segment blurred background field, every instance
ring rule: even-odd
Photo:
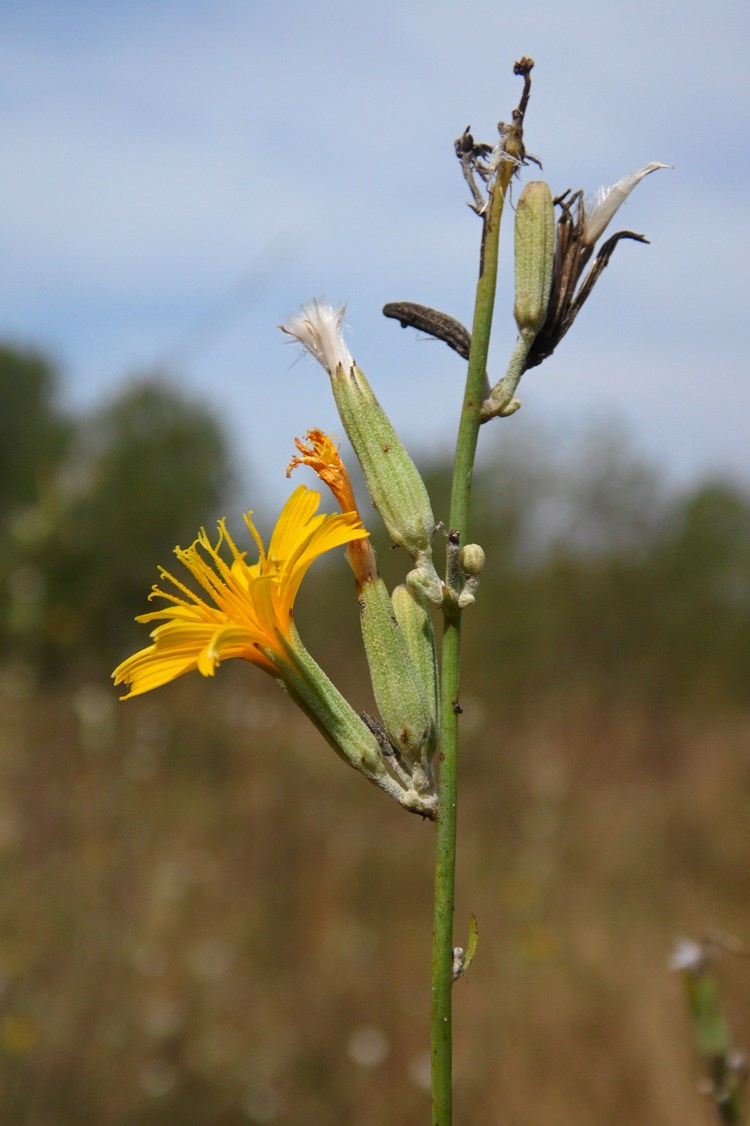
[[[394,806],[342,764],[269,679],[241,663],[224,666],[213,683],[194,676],[127,704],[118,703],[108,672],[147,637],[134,623],[161,562],[226,512],[234,527],[255,498],[238,484],[222,428],[204,407],[155,377],[138,380],[89,415],[61,412],[55,367],[45,356],[7,346],[0,351],[0,601],[0,1091],[1,1121],[16,1126],[233,1126],[248,1122],[415,1126],[428,1120],[428,1029],[433,828]],[[519,449],[510,421],[497,424],[496,455],[480,471],[473,533],[487,550],[488,566],[476,609],[467,613],[457,936],[462,941],[472,911],[479,921],[479,951],[468,976],[455,986],[457,1121],[462,1123],[699,1126],[714,1119],[702,1097],[680,983],[666,968],[676,938],[718,930],[750,943],[750,495],[731,481],[708,480],[677,493],[610,426],[580,434],[566,446],[548,433]],[[313,568],[301,593],[297,622],[308,646],[357,708],[372,708],[346,561],[339,555]],[[750,1047],[750,963],[726,956],[718,965],[738,1045]],[[445,518],[445,467],[426,467],[437,516]],[[377,540],[383,573],[400,579],[405,562]],[[265,533],[274,517],[254,506]]]

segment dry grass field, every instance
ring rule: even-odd
[[[119,705],[106,682],[45,690],[7,666],[0,682],[0,920],[2,1121],[10,1126],[229,1126],[250,1123],[419,1126],[430,1117],[427,1087],[432,827],[401,811],[339,762],[273,684],[248,667],[223,668],[215,684],[193,677],[151,696]],[[680,982],[666,968],[675,938],[717,929],[742,938],[750,937],[750,718],[729,712],[677,713],[607,702],[581,691],[538,698],[504,723],[466,693],[456,939],[477,914],[480,946],[470,974],[455,987],[457,1123],[511,1126],[709,1126],[714,1114],[701,1097]],[[750,963],[726,956],[719,968],[737,1041],[750,1046]]]

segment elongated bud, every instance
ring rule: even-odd
[[[427,602],[418,590],[403,584],[395,588],[391,597],[393,608],[413,665],[424,691],[424,698],[430,709],[436,735],[439,727],[439,683],[438,666],[433,625]]]
[[[519,333],[505,376],[494,385],[482,404],[481,418],[483,422],[495,416],[507,416],[513,414],[521,405],[515,393],[526,366],[527,358],[537,335],[544,326],[550,301],[555,255],[555,227],[554,206],[548,185],[542,181],[531,181],[525,187],[517,203],[515,226],[515,296],[514,313]]]
[[[548,185],[542,181],[532,181],[524,187],[517,205],[515,223],[515,299],[514,314],[519,331],[524,335],[535,336],[543,325],[547,314],[552,281],[555,247],[555,221],[553,200]]]
[[[317,301],[302,307],[301,313],[280,327],[299,340],[328,371],[337,408],[345,430],[361,466],[370,495],[394,543],[405,548],[416,564],[422,587],[435,587],[435,598],[440,599],[440,584],[432,563],[431,546],[435,523],[429,498],[424,482],[362,372],[355,363],[343,339],[340,328],[343,311]]]
[[[427,761],[428,754],[435,742],[435,717],[421,680],[417,674],[403,633],[396,618],[388,591],[382,580],[378,577],[364,584],[359,590],[360,622],[376,704],[390,741],[398,754],[410,771],[418,764]]]
[[[348,372],[338,371],[332,378],[333,391],[340,417],[360,463],[374,505],[378,511],[393,541],[404,548],[417,563],[425,557],[431,558],[431,545],[435,527],[435,521],[426,488],[414,463],[404,447],[361,370],[354,363]]]

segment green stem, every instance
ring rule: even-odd
[[[461,638],[461,615],[456,604],[446,601],[442,656],[442,700],[440,790],[436,837],[432,994],[432,1126],[452,1126],[452,1029],[453,923],[455,891],[459,685]],[[484,219],[479,279],[477,285],[471,345],[465,393],[458,434],[452,489],[449,530],[455,543],[465,540],[468,524],[471,487],[478,435],[496,288],[500,226],[505,195],[513,170],[511,162],[501,162]]]
[[[707,1074],[707,1093],[715,1105],[719,1122],[724,1126],[745,1126],[748,1122],[744,1106],[746,1073],[741,1061],[743,1057],[734,1047],[731,1029],[725,1017],[719,982],[712,965],[717,951],[705,942],[701,947],[693,944],[695,952],[691,963],[683,967],[682,974],[691,1015],[695,1040]]]
[[[515,396],[515,392],[524,373],[526,360],[536,335],[535,333],[528,332],[519,334],[505,375],[491,390],[484,403],[482,413],[482,422],[494,417],[512,414],[521,406]]]

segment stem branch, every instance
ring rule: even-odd
[[[440,793],[436,840],[432,997],[432,1062],[433,1126],[452,1126],[452,1004],[457,794],[457,772],[461,614],[454,600],[446,599],[442,654],[442,695]],[[500,225],[506,192],[515,166],[511,161],[500,161],[483,221],[482,246],[466,386],[458,434],[451,499],[449,534],[449,551],[457,548],[467,531],[473,470],[480,421],[496,287]]]

